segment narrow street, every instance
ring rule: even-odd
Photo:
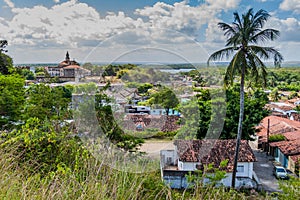
[[[273,174],[273,163],[272,161],[273,157],[271,156],[269,156],[266,154],[267,153],[257,149],[255,144],[253,142],[249,142],[250,145],[256,157],[257,161],[258,162],[254,162],[254,170],[262,185],[262,189],[267,192],[280,192],[279,187],[278,181]]]

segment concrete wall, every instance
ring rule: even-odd
[[[189,184],[187,181],[186,177],[178,176],[164,176],[163,178],[164,182],[170,186],[172,188],[179,189],[183,188],[187,188]]]
[[[189,171],[193,171],[197,170],[197,167],[195,167],[201,163],[199,162],[183,162],[183,170]]]
[[[238,170],[236,174],[237,177],[245,177],[252,178],[253,176],[253,163],[251,162],[252,163],[246,162],[238,162]]]
[[[167,165],[175,165],[176,163],[175,156],[176,158],[175,153],[175,151],[173,150],[161,150],[160,153],[161,162],[163,166],[162,167],[162,168],[166,166]]]
[[[277,149],[276,147],[275,160],[280,163],[281,163],[282,166],[286,168],[288,168],[288,164],[289,160],[288,162],[288,157],[283,154],[278,147]]]
[[[164,182],[170,186],[172,188],[180,189],[182,188],[186,188],[190,185],[192,185],[192,183],[189,183],[187,180],[186,176],[183,176],[178,170],[178,175],[169,175],[163,176],[163,178]],[[238,188],[242,188],[240,187],[249,188],[257,188],[257,183],[253,180],[247,177],[238,177],[236,178],[235,187]],[[231,187],[232,177],[232,173],[227,173],[226,176],[226,178],[222,179],[217,186],[221,186],[222,185],[226,187]],[[203,183],[208,185],[210,180],[208,178],[204,178]]]

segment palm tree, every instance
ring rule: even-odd
[[[272,47],[265,47],[256,45],[260,42],[272,41],[279,36],[279,31],[274,29],[263,29],[263,26],[270,16],[265,10],[260,10],[254,14],[252,7],[246,13],[241,16],[236,12],[234,14],[234,20],[232,24],[222,23],[218,23],[218,26],[225,32],[224,34],[227,38],[226,48],[225,48],[213,53],[208,60],[208,66],[211,61],[226,59],[231,59],[225,73],[225,85],[232,85],[234,79],[237,74],[240,78],[240,107],[238,129],[236,144],[234,164],[232,179],[232,187],[235,188],[235,182],[239,149],[242,131],[242,127],[244,111],[244,92],[245,78],[256,81],[262,80],[265,86],[267,76],[266,67],[262,60],[266,60],[273,59],[276,67],[280,67],[283,57],[277,50]]]

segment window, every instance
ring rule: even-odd
[[[172,164],[172,157],[167,157],[167,164],[170,164],[168,165]]]
[[[244,165],[238,165],[237,168],[237,172],[242,173],[244,172]]]

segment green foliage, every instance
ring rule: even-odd
[[[134,68],[127,71],[123,74],[122,78],[121,78],[123,82],[128,83],[133,82],[137,82],[140,84],[155,84],[159,85],[160,81],[161,82],[169,81],[170,79],[169,74],[165,72],[163,72],[159,70],[155,70],[152,68],[147,68],[137,67],[139,68]]]
[[[74,90],[73,104],[74,110],[74,117],[78,122],[77,127],[79,133],[88,132],[90,133],[95,132],[95,134],[104,134],[111,142],[115,144],[119,147],[128,150],[132,150],[144,141],[141,139],[125,133],[121,128],[115,118],[111,107],[109,104],[112,100],[103,92],[109,88],[109,83],[99,91],[94,83],[87,84],[83,84],[75,87]],[[102,104],[103,100],[108,104]]]
[[[5,54],[3,53],[8,51],[6,50],[5,49],[8,44],[9,43],[5,40],[0,40],[0,74],[7,75],[7,74],[11,74],[11,73],[13,70],[13,63],[12,58]]]
[[[104,106],[100,104],[96,104],[96,114],[98,122],[101,128],[101,129],[108,138],[119,147],[128,150],[133,149],[138,145],[142,143],[143,143],[143,139],[137,138],[133,136],[124,133],[124,132],[119,125],[115,119],[112,111],[111,106],[108,105]],[[103,94],[98,93],[96,96],[96,102],[100,102],[103,98]]]
[[[275,87],[282,91],[290,91],[299,92],[300,90],[300,81],[299,83],[300,77],[300,69],[298,68],[280,68],[278,69],[270,69],[268,73],[268,87],[271,89]]]
[[[126,70],[130,70],[135,69],[137,66],[133,64],[118,65],[114,65],[110,64],[111,65],[106,66],[103,73],[102,72],[102,76],[117,76],[117,73],[122,70],[125,70],[124,72],[119,74],[120,75],[119,79],[120,78],[126,73]]]
[[[13,63],[12,58],[5,54],[1,52],[0,53],[0,73],[4,75],[7,75],[11,73],[12,70],[13,72]]]
[[[255,127],[262,119],[268,115],[268,111],[264,109],[265,104],[268,102],[268,98],[264,92],[260,90],[256,90],[253,94],[247,93],[244,98],[245,103],[244,112],[243,129],[243,133],[242,138],[247,140],[251,140],[251,136],[255,134]],[[221,138],[235,138],[237,131],[237,126],[239,106],[238,101],[239,103],[239,95],[238,88],[234,88],[236,89],[231,89],[226,91],[227,103],[226,101],[227,106],[226,117],[223,132],[222,130]]]
[[[179,101],[174,92],[170,89],[166,87],[159,87],[157,92],[156,92],[151,95],[150,96],[150,101],[152,98],[152,102],[149,103],[152,104],[156,104],[161,106],[164,108],[165,108],[167,115],[169,114],[169,110],[172,108],[176,108],[179,104]]]
[[[33,72],[29,70],[26,70],[22,71],[22,73],[23,77],[24,76],[26,80],[34,80],[35,78],[35,76]]]
[[[175,138],[173,137],[177,135],[177,131],[171,131],[167,132],[159,131],[151,138],[161,138],[159,139],[172,138],[170,139]]]
[[[198,90],[197,101],[194,100],[180,106],[180,111],[184,117],[182,121],[183,125],[179,131],[177,137],[183,139],[196,139],[194,138],[202,139],[209,136],[213,138],[217,136],[210,127],[218,127],[219,121],[218,116],[225,116],[222,112],[222,110],[226,110],[226,115],[224,124],[220,137],[223,139],[232,139],[236,137],[238,124],[237,124],[239,116],[239,90],[238,86],[226,89],[226,108],[222,109],[225,99],[217,97],[211,100],[213,90]],[[242,138],[248,140],[252,138],[250,137],[256,133],[254,128],[262,119],[268,115],[268,110],[263,109],[268,100],[266,94],[260,90],[256,90],[252,93],[245,94],[245,114],[243,124],[243,133]],[[212,104],[219,105],[214,107],[215,110],[212,110]],[[211,120],[216,119],[215,122]]]
[[[45,71],[46,71],[44,67],[37,67],[36,66],[35,71],[36,74],[41,73],[45,73]]]
[[[191,70],[188,74],[191,78],[192,76],[192,80],[195,81],[196,81],[196,85],[197,87],[201,86],[201,87],[206,85],[206,81],[204,81],[204,79],[200,72],[201,71],[194,69],[196,70]]]
[[[276,102],[281,99],[280,92],[279,94],[278,88],[275,88],[271,91],[270,96],[272,100],[272,101]]]
[[[287,181],[279,181],[279,188],[284,192],[280,193],[277,193],[278,197],[278,199],[299,199],[300,193],[300,179],[297,177],[289,177],[291,178]]]
[[[206,187],[213,186],[213,187],[217,186],[221,186],[220,183],[221,180],[225,178],[226,178],[226,171],[222,170],[227,166],[229,160],[225,160],[221,162],[219,167],[214,167],[214,164],[212,163],[204,166],[204,170],[203,171],[199,170],[194,171],[193,174],[190,171],[188,175],[186,175],[187,180],[190,184],[191,187]]]
[[[1,120],[0,124],[2,126],[8,123],[9,120],[15,121],[19,120],[22,107],[25,99],[24,98],[24,83],[25,83],[24,79],[17,75],[7,75],[5,76],[0,74],[0,94],[1,92],[0,101],[0,115],[6,117],[0,119]]]
[[[285,140],[285,139],[284,135],[280,134],[274,134],[276,135],[271,135],[269,138],[269,142],[274,142],[281,141]]]
[[[70,117],[71,113],[68,107],[71,100],[71,93],[70,88],[59,86],[61,87],[55,87],[51,88],[44,84],[36,84],[29,87],[26,92],[26,99],[24,111],[23,116],[25,120],[35,116],[41,120],[47,119],[45,118],[52,119],[66,119]]]
[[[83,159],[88,157],[88,152],[83,147],[79,139],[75,137],[71,137],[67,126],[61,127],[60,121],[42,121],[37,118],[29,118],[20,130],[15,130],[7,134],[2,136],[3,143],[1,144],[1,148],[15,147],[18,149],[14,152],[18,158],[17,162],[21,168],[32,173],[39,173],[45,175],[58,170],[60,172],[72,170],[78,170],[83,160],[79,160],[78,156]]]
[[[153,88],[153,84],[147,83],[143,83],[145,84],[140,84],[137,88],[139,94],[143,94],[148,92],[149,89]]]

